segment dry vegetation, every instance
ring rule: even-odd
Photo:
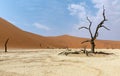
[[[94,57],[98,57],[102,56],[103,58],[103,56],[112,55],[116,55],[114,53],[110,53],[102,51],[98,51],[94,52],[94,53],[89,50],[85,49],[87,48],[82,49],[75,51],[77,50],[73,50],[68,48],[66,50],[59,53],[57,54],[60,55],[73,56],[80,56],[78,57],[82,56],[87,57],[85,56],[92,57],[90,56]]]

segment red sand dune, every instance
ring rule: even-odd
[[[28,49],[39,48],[79,48],[83,47],[87,45],[88,48],[90,48],[90,45],[88,44],[81,44],[82,41],[86,40],[86,38],[82,38],[66,35],[59,36],[53,37],[46,37],[35,34],[28,32],[22,30],[18,28],[12,24],[2,18],[0,18],[0,48],[3,49],[4,47],[5,42],[8,37],[9,39],[8,44],[8,48],[19,48],[24,49],[24,48]],[[120,48],[120,41],[114,41],[100,40],[96,40],[96,48]]]

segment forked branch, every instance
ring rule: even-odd
[[[88,17],[87,18],[88,22],[89,20],[89,31],[91,38],[93,38],[92,31],[91,32],[91,27],[92,23]]]
[[[93,39],[94,41],[98,36],[98,30],[102,27],[108,30],[111,30],[109,29],[105,26],[103,25],[105,21],[107,21],[105,14],[105,10],[103,5],[103,19],[98,25],[95,32]]]
[[[91,27],[92,23],[88,17],[87,18],[87,19],[89,23],[89,27],[87,27],[83,26],[79,28],[79,30],[82,29],[87,29],[89,31],[91,38],[93,38],[92,31],[91,32]]]

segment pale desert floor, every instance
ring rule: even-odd
[[[118,49],[114,50],[106,49],[108,50],[102,49],[97,50],[99,51],[104,51],[112,53],[114,53],[117,55],[113,55],[102,57],[73,57],[60,55],[56,55],[61,51],[65,51],[62,49],[33,49],[31,50],[9,50],[9,52],[7,53],[2,52],[2,49],[0,52],[0,76],[120,76],[120,50]]]

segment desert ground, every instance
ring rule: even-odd
[[[58,55],[59,52],[64,51],[66,50],[64,49],[27,49],[29,50],[25,49],[26,50],[21,49],[23,50],[7,50],[10,51],[6,53],[5,54],[3,50],[0,51],[0,76],[120,76],[120,49],[113,49],[115,50],[109,49],[97,49],[97,51],[102,51],[112,53],[114,53],[114,55],[110,55],[101,57],[95,57],[77,56],[72,56]],[[80,50],[78,49],[72,49],[75,50]]]

